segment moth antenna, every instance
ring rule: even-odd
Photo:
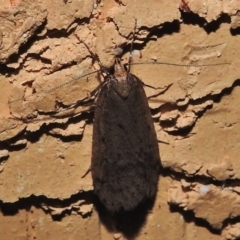
[[[96,61],[97,61],[100,67],[100,71],[105,73],[105,74],[109,75],[108,71],[106,69],[101,62],[99,56],[97,54],[93,53],[89,47],[84,41],[79,38],[77,34],[74,34],[75,36],[79,41],[80,42],[84,44],[84,45],[87,49],[91,55],[91,56],[95,62]]]
[[[99,72],[99,70],[95,70],[97,71],[92,71],[94,72],[84,74],[79,77],[76,77],[64,83],[50,89],[43,91],[38,92],[37,94],[44,94],[53,92],[74,82],[78,80],[80,78],[86,77],[95,73]],[[29,96],[26,98],[24,97],[17,99],[12,100],[10,101],[9,99],[8,103],[11,104],[15,102],[22,101],[27,98],[31,96]],[[32,96],[33,95],[35,94],[30,95]]]
[[[128,64],[129,68],[128,66],[128,70],[127,74],[131,73],[130,72],[130,67],[132,60],[133,45],[135,37],[137,26],[137,20],[135,17],[135,25],[134,26],[133,35],[130,47],[130,55],[128,60]]]
[[[227,65],[232,64],[228,62],[224,63],[220,63],[206,64],[179,64],[175,63],[163,62],[142,62],[140,63],[133,63],[130,65],[136,65],[145,64],[143,65],[150,64],[156,64],[163,65],[176,66],[183,67],[181,66],[192,67],[190,66],[195,67],[203,67],[212,66]]]

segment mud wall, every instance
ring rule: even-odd
[[[116,53],[123,49],[122,61],[127,63],[136,19],[137,27],[133,47],[133,63],[147,63],[131,66],[131,72],[138,76],[144,83],[155,88],[145,88],[155,125],[158,139],[167,143],[159,143],[161,160],[164,168],[159,180],[159,189],[155,203],[136,239],[192,240],[209,239],[215,240],[236,239],[240,237],[240,181],[239,144],[240,140],[239,79],[239,45],[240,5],[239,1],[196,1],[191,0],[127,1],[52,0],[54,1],[1,0],[0,9],[0,94],[0,209],[0,236],[2,240],[13,239],[126,239],[121,233],[111,231],[99,219],[98,214],[94,207],[91,174],[82,177],[90,166],[91,156],[92,128],[95,107],[82,103],[99,84],[99,74],[88,74],[99,69],[98,63],[92,60],[91,54],[81,41],[85,42],[93,53],[97,54],[104,66],[109,67],[113,65]]]

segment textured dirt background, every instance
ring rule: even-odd
[[[156,128],[158,138],[170,144],[160,144],[160,154],[164,170],[160,178],[158,195],[154,206],[136,239],[192,240],[209,239],[213,240],[236,239],[240,237],[240,150],[240,112],[239,105],[240,97],[239,67],[240,1],[200,0],[149,1],[141,0],[106,1],[72,0],[33,1],[27,0],[0,0],[0,85],[0,119],[0,236],[1,240],[14,239],[126,239],[121,233],[109,232],[99,220],[98,215],[93,205],[91,174],[81,178],[90,166],[93,108],[82,103],[75,107],[74,103],[89,96],[90,92],[100,83],[97,74],[83,75],[98,69],[98,64],[93,62],[89,52],[79,39],[83,40],[93,52],[98,54],[104,67],[113,65],[115,54],[119,48],[123,49],[122,60],[127,62],[135,22],[137,18],[137,30],[133,48],[134,63],[148,63],[140,65],[133,65],[130,70],[147,84],[156,87],[146,89]],[[181,64],[206,65],[201,67],[193,66],[177,66],[158,64],[162,62]],[[230,63],[223,65],[211,65],[217,63]]]

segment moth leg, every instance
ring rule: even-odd
[[[146,84],[143,82],[142,83],[144,87],[148,87],[156,90],[158,89],[162,89],[164,90],[160,93],[163,93],[170,88],[173,84],[173,83],[170,84],[163,88],[156,87]]]
[[[90,166],[81,178],[84,178],[91,170],[91,166]]]
[[[169,145],[171,143],[164,141],[160,140],[156,140],[159,142],[157,143],[161,143]]]

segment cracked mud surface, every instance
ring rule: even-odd
[[[99,84],[101,77],[95,71],[99,69],[98,63],[92,59],[88,49],[79,40],[84,41],[92,51],[98,55],[103,65],[109,67],[113,65],[116,52],[122,49],[122,60],[126,63],[129,57],[130,46],[135,22],[137,18],[137,29],[133,47],[133,64],[130,71],[137,76],[146,84],[155,88],[145,87],[153,117],[158,139],[169,144],[160,143],[160,155],[164,169],[160,177],[159,188],[153,210],[148,214],[145,225],[139,230],[137,239],[191,240],[210,239],[214,240],[235,239],[240,238],[240,166],[239,162],[240,122],[239,102],[240,88],[239,51],[240,1],[196,1],[191,0],[157,1],[95,1],[30,1],[24,0],[6,1],[0,0],[0,79],[1,83],[0,106],[1,111],[0,142],[0,235],[2,239],[126,239],[122,234],[109,229],[100,221],[94,205],[91,174],[84,175],[89,168],[91,159],[92,125],[94,118],[94,97],[90,94]],[[190,66],[176,66],[170,64],[184,64]]]

